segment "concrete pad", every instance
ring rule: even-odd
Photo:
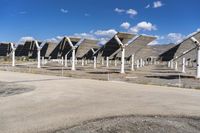
[[[144,85],[132,84],[123,82],[101,81],[85,79],[76,79],[51,76],[40,75],[0,71],[0,81],[5,81],[11,84],[23,84],[33,86],[36,88],[34,91],[6,97],[0,97],[0,131],[4,133],[14,133],[51,131],[56,129],[74,125],[86,120],[114,116],[134,114],[145,115],[175,115],[196,116],[200,116],[200,91],[196,90],[173,88],[149,85]]]

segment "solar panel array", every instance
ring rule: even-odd
[[[116,57],[121,57],[120,46],[114,37],[111,38],[106,44],[101,47],[97,44],[98,42],[97,40],[85,39],[83,40],[79,38],[74,37],[70,37],[71,43],[72,41],[73,46],[79,44],[76,49],[76,58],[79,59],[93,59],[94,56],[100,57],[104,57],[104,58],[108,57],[112,59]],[[59,43],[47,42],[42,46],[41,53],[41,57],[43,57],[47,59],[60,59],[61,57],[65,58],[66,54],[68,59],[71,58],[72,54],[72,48],[69,43],[67,39],[67,37],[63,37],[60,41]],[[155,37],[143,36],[139,36],[137,39],[133,40],[133,38],[137,36],[135,34],[123,33],[120,32],[116,34],[122,43],[125,44],[129,43],[129,44],[126,49],[126,57],[130,56],[134,53],[136,53],[141,49],[147,45],[149,43],[155,39]],[[37,47],[35,43],[35,41],[27,41],[23,44],[21,44],[17,46],[15,53],[16,56],[24,56],[28,57],[32,59],[36,59],[37,57]],[[0,45],[0,55],[4,56],[8,54],[5,53],[10,53],[11,51],[10,45],[2,45],[4,44]],[[41,45],[41,42],[39,42],[39,45]],[[129,42],[132,41],[131,43]]]

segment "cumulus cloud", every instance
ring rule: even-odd
[[[168,39],[173,43],[179,43],[186,37],[180,33],[169,33],[167,36]]]
[[[115,8],[115,10],[114,11],[118,13],[122,13],[126,11],[123,9]]]
[[[158,8],[163,6],[164,4],[160,1],[155,1],[153,4],[153,8]]]
[[[128,9],[126,12],[126,14],[130,15],[132,17],[138,14],[138,12],[136,10],[132,9]]]
[[[197,31],[198,33],[200,30],[200,28],[198,28]]]
[[[119,26],[125,29],[129,29],[130,25],[130,23],[126,22],[124,22]]]
[[[93,34],[100,36],[106,36],[111,37],[117,33],[118,32],[114,29],[110,29],[108,30],[98,30]]]
[[[101,45],[104,45],[110,38],[114,36],[117,32],[115,29],[110,29],[106,30],[100,30],[94,31],[92,30],[88,33],[76,33],[72,36],[83,38],[97,40],[100,42],[97,44]]]
[[[139,13],[137,11],[133,9],[128,9],[128,10],[116,8],[115,9],[114,11],[118,13],[123,13],[127,14],[131,17],[133,17],[137,15]]]
[[[67,12],[68,14],[68,10],[61,8],[60,10],[61,12],[66,14]]]
[[[145,31],[150,31],[157,30],[156,26],[149,22],[144,21],[139,23],[135,26],[130,28],[130,32],[137,33],[142,30]]]

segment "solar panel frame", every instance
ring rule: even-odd
[[[118,50],[120,49],[120,45],[118,43],[113,36],[104,46],[101,46],[103,47],[99,50],[98,55],[100,55],[100,56],[105,58],[108,57],[111,59],[113,54],[114,53]],[[136,36],[135,34],[126,33],[120,32],[119,32],[116,34],[122,43],[125,44],[129,42],[132,38]]]
[[[136,56],[139,51],[150,43],[156,39],[156,37],[143,35],[139,35],[138,37],[133,40],[130,44],[125,47],[125,58],[129,58],[130,56],[134,54]],[[121,52],[119,52],[116,57],[119,58],[121,57]]]

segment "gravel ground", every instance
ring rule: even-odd
[[[127,116],[123,117],[115,117],[96,120],[84,122],[79,125],[78,125],[65,129],[54,131],[52,132],[61,133],[199,133],[200,131],[200,118],[195,118],[167,117],[153,116],[155,117],[141,116]]]
[[[97,69],[93,69],[93,64],[89,64],[86,66],[82,67],[79,63],[76,67],[77,71],[71,71],[70,65],[69,67],[62,67],[61,64],[55,63],[49,63],[42,67],[42,69],[37,69],[34,63],[30,62],[22,65],[18,65],[14,68],[9,65],[2,65],[0,66],[0,70],[9,71],[23,72],[28,73],[43,74],[48,75],[61,76],[86,79],[106,80],[117,81],[123,81],[131,83],[145,84],[152,85],[166,86],[175,87],[185,88],[200,89],[200,80],[195,79],[195,68],[189,67],[186,68],[186,72],[188,72],[184,74],[179,71],[176,71],[167,67],[166,64],[154,65],[149,65],[139,69],[135,71],[130,71],[130,65],[126,64],[126,74],[119,74],[120,70],[120,66],[114,67],[113,63],[109,68],[104,67],[106,66],[97,65]],[[179,66],[179,70],[181,70],[181,66]]]
[[[15,95],[24,93],[29,92],[34,90],[34,87],[25,85],[14,84],[12,83],[0,82],[0,97],[5,97]]]

